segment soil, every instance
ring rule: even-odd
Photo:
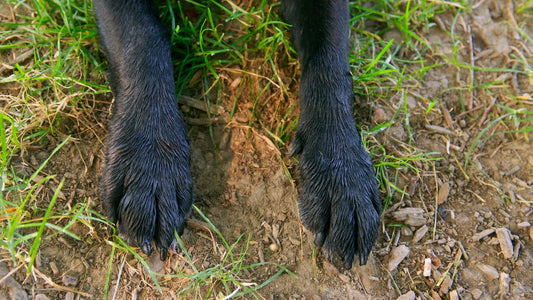
[[[382,231],[367,265],[343,270],[325,260],[312,243],[314,237],[300,225],[297,206],[298,186],[297,163],[287,155],[290,143],[280,146],[265,129],[275,129],[275,122],[291,122],[297,115],[297,79],[297,69],[293,64],[280,68],[280,75],[289,89],[286,93],[272,84],[256,105],[242,95],[258,94],[270,81],[256,76],[245,76],[244,65],[218,71],[222,79],[220,105],[224,110],[219,119],[226,120],[236,98],[236,112],[229,122],[216,122],[208,126],[194,125],[207,118],[202,111],[183,105],[184,116],[188,119],[196,204],[231,244],[243,234],[250,239],[244,263],[272,262],[285,266],[297,276],[283,273],[256,294],[261,299],[426,299],[533,299],[533,171],[533,150],[530,146],[531,133],[504,133],[479,142],[476,137],[487,127],[486,135],[515,129],[509,116],[489,127],[504,111],[491,103],[514,107],[525,104],[531,112],[533,84],[530,77],[499,72],[474,72],[445,63],[426,72],[419,81],[409,82],[406,88],[377,99],[356,96],[357,117],[362,129],[373,128],[372,117],[394,121],[393,125],[369,138],[368,145],[376,165],[388,159],[383,151],[397,157],[408,157],[421,153],[437,153],[428,157],[441,158],[430,162],[411,161],[412,168],[385,166],[380,168],[392,185],[382,186],[383,198],[391,201],[384,213]],[[87,220],[75,223],[69,230],[81,237],[79,241],[62,234],[43,240],[33,273],[27,277],[23,268],[14,272],[9,280],[0,280],[0,299],[23,294],[36,299],[82,299],[103,297],[112,248],[105,224]],[[514,19],[512,1],[481,0],[473,11],[461,15],[455,24],[455,14],[446,13],[435,16],[435,24],[423,35],[434,50],[423,55],[429,63],[449,62],[454,43],[460,41],[456,59],[469,65],[473,54],[476,67],[513,68],[519,56],[531,60],[533,45],[516,34],[516,23],[532,37],[531,20]],[[24,153],[18,161],[27,163],[17,171],[31,173],[68,134],[73,137],[53,158],[44,170],[44,174],[57,174],[40,206],[44,208],[59,180],[66,180],[55,209],[62,212],[84,201],[90,210],[86,214],[103,213],[98,195],[98,186],[111,94],[84,108],[84,115],[65,119],[55,141],[51,136],[47,144]],[[116,250],[112,265],[109,298],[116,292],[116,299],[173,299],[188,281],[158,275],[163,294],[159,294],[144,267],[133,255]],[[205,222],[198,213],[192,213],[182,240],[196,265],[202,270],[219,264],[224,252],[221,239],[202,227]],[[137,249],[157,273],[176,274],[175,269],[190,270],[182,253],[172,253],[164,263],[154,256],[147,258]],[[278,271],[278,267],[272,265],[243,270],[238,276],[241,283],[260,284]],[[252,61],[246,65],[246,72],[268,76],[273,72],[260,62]],[[0,278],[15,268],[10,261],[1,261]],[[381,38],[402,41],[401,32],[390,30]],[[400,107],[409,109],[409,119],[393,117]],[[223,298],[221,285],[215,285],[211,298]],[[470,91],[463,87],[473,78],[478,87]],[[185,92],[196,98],[201,91],[192,88]],[[433,98],[441,101],[428,112],[428,106]],[[454,23],[455,41],[448,35]],[[402,55],[407,58],[414,55],[407,50]],[[237,81],[245,81],[243,91]],[[240,241],[237,247],[244,247],[247,243]]]

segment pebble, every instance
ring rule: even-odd
[[[409,291],[409,292],[398,297],[397,300],[414,300],[416,299],[416,295],[414,291]]]
[[[50,298],[43,294],[37,294],[34,299],[37,300],[49,300]]]
[[[500,272],[499,285],[499,294],[501,298],[509,293],[509,288],[510,278],[509,274],[508,274],[504,272]]]
[[[398,221],[404,222],[405,224],[416,227],[425,225],[427,222],[424,216],[423,217],[424,210],[421,208],[415,208],[409,207],[411,208],[403,208],[396,211],[392,213],[392,217]]]
[[[427,225],[423,225],[425,226],[420,227],[415,233],[413,237],[412,242],[414,244],[418,243],[425,235],[427,233],[429,229]]]
[[[411,109],[416,108],[417,102],[414,96],[413,96],[409,94],[407,96],[406,94],[405,100],[409,109],[410,107]]]
[[[63,285],[68,286],[76,286],[78,283],[78,278],[75,277],[70,275],[64,274],[62,279]]]
[[[453,282],[452,281],[450,277],[451,276],[446,275],[440,287],[439,292],[441,294],[447,294],[449,291],[451,287]]]
[[[408,227],[404,226],[401,228],[401,232],[403,236],[411,236],[413,235],[413,231]]]
[[[487,236],[495,232],[495,230],[496,229],[493,228],[484,230],[483,231],[478,233],[471,237],[473,241],[478,241]]]
[[[505,228],[497,228],[496,231],[497,236],[504,258],[507,259],[511,258],[513,255],[513,246],[509,230]]]
[[[76,258],[71,261],[71,270],[76,273],[79,274],[81,274],[85,272],[85,267],[81,259],[77,258]]]
[[[436,300],[442,300],[442,299],[438,293],[438,292],[432,289],[430,290],[431,294],[431,298],[429,299]]]
[[[387,117],[385,112],[382,108],[378,107],[374,112],[371,118],[372,118],[372,121],[379,124],[384,122],[387,121]]]
[[[499,278],[499,274],[496,268],[493,267],[489,265],[482,264],[477,266],[480,271],[484,274],[487,279],[491,280]]]
[[[532,241],[533,239],[533,226],[529,228],[529,236]]]
[[[471,290],[471,294],[474,299],[478,299],[482,296],[483,292],[479,289],[476,288]]]
[[[440,186],[438,194],[438,204],[440,205],[444,203],[447,199],[449,195],[450,189],[450,184],[447,182]]]
[[[533,156],[529,156],[528,159],[527,159],[530,165],[533,166]]]
[[[50,268],[52,271],[54,275],[58,275],[59,274],[59,270],[58,270],[57,266],[54,261],[51,261],[49,264]]]
[[[431,258],[427,258],[424,260],[423,275],[424,277],[428,277],[431,276],[431,272],[432,268]]]
[[[394,248],[391,252],[391,254],[388,265],[388,270],[391,271],[395,270],[400,263],[409,255],[410,251],[408,247],[404,245],[400,245],[400,246]]]
[[[451,291],[450,291],[449,295],[449,299],[452,300],[458,300],[460,299],[458,294],[457,290],[453,290]]]
[[[68,300],[74,300],[74,293],[72,292],[68,292],[65,294],[65,298],[63,299]]]
[[[340,273],[339,275],[338,273],[338,276],[342,281],[346,283],[350,283],[350,279],[349,276],[348,276],[344,274]]]
[[[518,223],[517,226],[520,229],[527,228],[531,226],[532,225],[528,222],[520,222],[522,223]]]
[[[269,247],[270,251],[275,252],[279,249],[278,245],[275,243],[273,243],[269,245]]]

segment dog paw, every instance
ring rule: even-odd
[[[154,244],[159,250],[162,261],[166,258],[168,251],[175,241],[175,232],[181,235],[184,229],[185,218],[192,206],[192,184],[189,159],[190,151],[186,138],[185,126],[179,116],[165,115],[155,127],[147,124],[138,127],[138,119],[130,118],[125,120],[119,116],[111,122],[105,153],[106,160],[101,181],[101,195],[105,212],[116,225],[119,236],[131,245],[140,247],[145,254],[150,255]]]
[[[303,225],[315,234],[315,244],[321,247],[329,259],[340,259],[346,269],[351,269],[355,254],[359,255],[361,265],[366,264],[369,253],[377,238],[382,207],[379,196],[379,192],[374,170],[369,155],[364,148],[354,124],[350,130],[343,129],[326,131],[327,134],[311,131],[309,127],[298,131],[293,142],[292,154],[300,154],[299,161],[299,166],[301,177],[301,190],[299,198],[299,211]]]

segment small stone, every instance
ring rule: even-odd
[[[65,294],[65,298],[63,299],[68,300],[74,300],[74,293],[72,292],[68,292]]]
[[[509,290],[510,278],[509,274],[502,272],[500,272],[499,285],[499,290],[498,295],[499,293],[500,297],[503,297],[509,293]]]
[[[387,117],[385,111],[380,107],[378,107],[374,112],[372,116],[372,121],[379,124],[380,123],[387,121]]]
[[[432,289],[430,291],[431,294],[431,298],[429,299],[436,300],[442,300],[442,299],[438,293],[438,292]]]
[[[415,108],[416,108],[417,101],[416,101],[415,97],[409,94],[408,93],[405,97],[405,101],[407,104],[408,108],[412,109]]]
[[[438,269],[435,269],[433,272],[433,278],[435,282],[439,282],[442,276],[442,273],[439,272]]]
[[[450,191],[450,184],[447,182],[446,182],[439,187],[438,198],[438,203],[439,205],[444,203],[447,199]]]
[[[472,236],[472,240],[474,241],[478,241],[487,236],[495,232],[495,229],[491,228],[492,229],[487,229]]]
[[[431,272],[432,268],[431,258],[427,258],[424,260],[423,275],[424,277],[428,277],[431,276]]]
[[[340,273],[338,276],[342,281],[346,283],[350,283],[350,279],[349,276],[348,276],[344,274]]]
[[[520,229],[527,228],[531,226],[532,225],[528,222],[520,222],[522,223],[518,223],[517,226]]]
[[[471,292],[472,297],[477,300],[478,299],[482,296],[483,292],[479,289],[475,288],[476,289],[472,289]]]
[[[273,243],[269,245],[269,248],[271,252],[276,252],[279,248],[277,244],[275,243]]]
[[[409,291],[409,292],[398,297],[397,300],[414,300],[416,299],[416,295],[414,291]]]
[[[64,274],[62,279],[63,285],[68,286],[76,286],[78,283],[78,278],[75,277],[67,274]]]
[[[489,265],[482,264],[477,266],[480,271],[484,274],[487,279],[492,280],[499,278],[499,274],[496,268],[493,267]]]
[[[492,246],[497,245],[501,244],[500,243],[498,239],[499,238],[493,237],[495,238],[491,238],[487,243],[487,244]]]
[[[429,229],[427,225],[425,225],[421,227],[416,231],[412,240],[412,243],[415,244],[419,242],[425,235],[428,231]]]
[[[450,291],[449,295],[449,299],[452,300],[458,300],[460,299],[458,294],[457,290],[453,290],[451,291]]]
[[[511,258],[513,255],[513,246],[509,230],[505,228],[497,228],[496,231],[497,236],[504,258],[507,259]]]
[[[529,228],[529,236],[532,241],[533,241],[533,226]]]
[[[410,251],[408,247],[404,245],[400,245],[400,246],[394,248],[391,252],[391,254],[388,265],[388,270],[391,271],[395,270],[402,261],[409,255]]]
[[[408,225],[417,227],[425,225],[427,222],[424,216],[423,217],[424,210],[421,208],[402,208],[392,213],[392,217],[398,221],[404,222],[404,223]]]
[[[76,273],[79,274],[81,274],[85,272],[85,267],[81,259],[77,258],[76,258],[71,261],[71,270]]]
[[[37,294],[34,299],[37,300],[49,300],[50,298],[43,294]]]
[[[407,236],[411,236],[413,235],[413,231],[408,227],[404,226],[402,228],[401,226],[401,231],[402,235]]]
[[[57,266],[54,261],[51,261],[49,264],[50,268],[52,271],[54,275],[58,275],[59,274],[59,270],[58,270]]]
[[[529,156],[527,160],[528,160],[528,162],[532,167],[533,165],[533,156]]]
[[[235,89],[239,86],[242,80],[242,77],[240,76],[238,77],[234,80],[233,81],[230,85],[230,89],[234,90]]]
[[[446,275],[440,287],[439,292],[441,294],[447,294],[453,283],[450,277],[451,276]]]

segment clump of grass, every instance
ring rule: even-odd
[[[9,1],[5,3],[11,8],[14,18],[4,21],[0,25],[0,53],[14,60],[10,63],[12,69],[3,69],[5,77],[1,79],[1,84],[10,84],[15,94],[9,96],[5,95],[9,109],[31,116],[21,129],[25,144],[38,142],[49,133],[54,134],[67,118],[78,118],[89,105],[88,100],[94,101],[95,95],[108,93],[109,89],[104,85],[96,84],[103,81],[104,74],[101,61],[96,48],[97,31],[90,1]]]
[[[94,42],[96,38],[96,29],[90,3],[86,1],[5,1],[12,14],[0,24],[0,54],[10,59],[7,66],[3,64],[0,82],[6,88],[0,97],[0,141],[2,145],[1,176],[1,247],[7,250],[14,264],[21,263],[26,266],[27,272],[31,271],[38,251],[42,241],[58,233],[66,234],[74,239],[81,239],[67,229],[77,222],[87,223],[79,219],[87,216],[85,203],[76,204],[70,211],[57,211],[55,204],[64,182],[56,180],[55,175],[43,175],[42,171],[53,155],[70,139],[59,129],[66,118],[76,118],[83,111],[87,99],[94,99],[94,94],[103,93],[109,90],[93,83],[95,78],[102,77],[99,60],[94,55]],[[57,145],[48,158],[28,175],[21,171],[26,168],[22,159],[32,146],[40,147],[58,139],[64,141]],[[55,190],[51,199],[42,191],[48,188]],[[61,225],[63,218],[71,218],[67,225]]]
[[[43,239],[52,237],[55,232],[61,232],[75,239],[80,239],[67,229],[79,218],[79,214],[68,224],[62,227],[54,223],[53,219],[63,214],[53,211],[54,205],[63,186],[64,180],[58,184],[48,205],[42,214],[43,209],[35,206],[36,198],[41,196],[35,191],[49,182],[56,176],[50,175],[41,179],[37,179],[42,170],[55,153],[67,142],[68,138],[56,147],[49,156],[29,177],[19,176],[11,164],[13,157],[21,150],[17,132],[20,125],[19,120],[15,120],[0,111],[0,141],[2,150],[0,158],[0,184],[1,188],[0,199],[0,247],[8,251],[14,265],[21,263],[25,265],[27,272],[31,272],[39,247]],[[44,233],[45,227],[51,229],[53,233]]]
[[[204,267],[196,262],[180,237],[176,233],[176,239],[179,245],[181,266],[175,266],[171,274],[163,274],[155,272],[150,268],[150,264],[132,248],[115,235],[115,241],[109,243],[112,247],[108,268],[104,298],[106,298],[109,292],[112,266],[116,263],[114,257],[123,253],[128,253],[134,256],[148,273],[158,293],[164,294],[160,284],[160,280],[180,282],[178,296],[204,299],[214,298],[221,299],[234,299],[250,294],[255,296],[255,292],[267,285],[283,273],[297,276],[284,266],[269,262],[263,262],[247,264],[250,236],[241,235],[231,244],[198,207],[193,206],[196,213],[203,219],[205,226],[211,236],[212,242],[220,257],[217,264],[208,267]],[[267,268],[272,267],[279,270],[258,284],[250,275],[254,270]]]
[[[479,130],[472,130],[473,137],[469,142],[463,154],[458,154],[461,163],[458,167],[469,181],[472,158],[482,144],[495,136],[512,134],[528,140],[531,132],[531,110],[528,106],[529,96],[517,94],[509,85],[510,79],[519,76],[531,77],[531,60],[515,51],[509,54],[509,60],[513,62],[513,66],[506,65],[496,68],[473,65],[462,57],[461,49],[468,48],[471,41],[463,34],[457,34],[456,29],[460,19],[470,11],[472,5],[467,2],[421,1],[400,2],[380,1],[372,2],[356,1],[351,3],[353,32],[356,36],[350,56],[355,83],[355,95],[372,103],[382,101],[386,103],[399,94],[402,100],[408,92],[416,97],[418,105],[426,109],[425,114],[436,116],[443,114],[440,109],[447,101],[451,94],[460,99],[459,113],[468,114],[472,107],[471,103],[466,103],[466,99],[476,93],[485,93],[493,99],[499,98],[496,104],[483,103],[485,114],[469,114],[469,121],[479,124]],[[403,105],[388,105],[397,107],[393,117],[385,123],[374,125],[362,122],[362,135],[376,162],[377,172],[382,188],[386,193],[386,205],[391,201],[391,196],[396,192],[404,193],[397,185],[398,170],[409,169],[415,174],[419,174],[422,167],[431,169],[434,161],[446,156],[444,153],[427,153],[417,148],[415,136],[416,130],[411,122],[412,111],[408,110],[403,100]],[[428,71],[445,67],[452,67],[471,76],[464,84],[459,83],[445,86],[431,99],[427,99],[418,93],[416,83],[420,84]],[[407,132],[407,143],[401,147],[406,151],[390,153],[374,136],[400,121]],[[439,17],[442,13],[454,17],[451,26],[443,32],[449,35],[452,47],[451,53],[442,54],[427,41],[426,36],[432,27],[443,27]],[[523,24],[510,24],[526,43],[532,44],[531,39],[523,28]],[[528,1],[520,1],[516,6],[516,12],[526,16],[531,13],[526,8],[531,6]],[[498,74],[497,80],[481,82],[474,81],[474,72],[479,79],[479,74]],[[398,40],[383,40],[382,37],[390,30],[397,31],[402,37]],[[507,86],[502,94],[501,88]]]

